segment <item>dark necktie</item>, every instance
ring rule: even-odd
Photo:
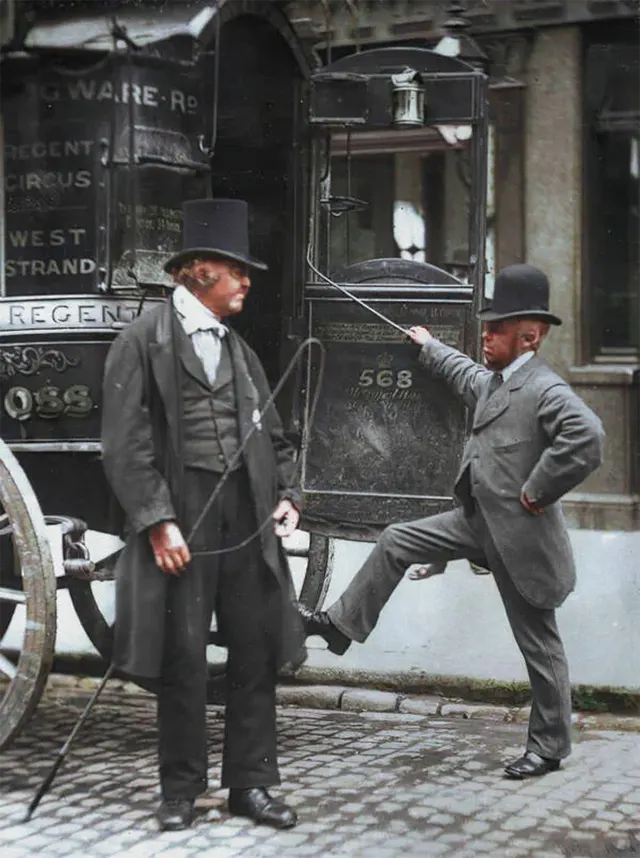
[[[496,390],[503,384],[503,379],[502,374],[498,372],[494,372],[489,382],[487,393],[487,399],[491,397]]]

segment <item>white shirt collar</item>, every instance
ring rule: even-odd
[[[202,304],[186,287],[180,285],[175,288],[172,298],[173,305],[180,317],[181,324],[189,337],[198,330],[216,330],[221,337],[227,333],[227,329],[219,320],[214,313]]]
[[[522,354],[500,372],[505,382],[521,367],[532,358],[535,356],[535,352],[531,351],[527,351]]]

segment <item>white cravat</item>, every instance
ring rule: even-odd
[[[187,288],[181,285],[175,288],[172,300],[180,322],[185,332],[189,337],[196,353],[202,364],[209,383],[214,384],[221,356],[222,338],[228,333],[227,329],[208,308],[203,305]]]

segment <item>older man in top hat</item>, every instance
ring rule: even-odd
[[[515,779],[542,775],[559,767],[561,759],[570,753],[571,698],[567,665],[554,613],[574,587],[576,569],[560,505],[560,498],[588,476],[601,463],[603,431],[599,420],[561,378],[536,356],[550,325],[562,324],[548,309],[549,285],[543,272],[529,265],[512,265],[497,274],[492,307],[481,312],[484,367],[435,339],[425,327],[410,328],[410,338],[420,346],[419,363],[429,372],[445,380],[473,413],[472,433],[464,450],[454,493],[461,506],[436,516],[388,527],[342,597],[325,612],[313,613],[301,608],[308,634],[323,635],[333,653],[343,653],[353,640],[363,643],[376,624],[379,614],[410,564],[433,564],[425,575],[444,571],[447,561],[465,558],[492,571],[516,641],[525,659],[532,689],[532,705],[525,755],[507,765],[506,775]]]
[[[300,494],[295,485],[294,452],[285,439],[274,405],[265,408],[270,392],[263,368],[253,350],[223,321],[241,311],[250,286],[250,270],[267,268],[249,255],[247,204],[240,200],[197,200],[185,204],[184,249],[165,264],[176,284],[172,300],[143,314],[118,336],[109,353],[105,369],[102,435],[106,475],[127,517],[131,532],[116,571],[116,619],[114,664],[127,675],[154,680],[158,693],[158,740],[162,801],[157,814],[161,830],[178,830],[192,824],[195,797],[207,787],[206,687],[207,681],[206,649],[213,609],[228,652],[226,715],[221,784],[229,789],[229,811],[281,829],[296,824],[295,811],[269,795],[267,788],[279,782],[276,752],[275,687],[277,667],[304,660],[304,631],[295,606],[291,577],[279,538],[294,532],[299,519]],[[205,510],[204,517],[189,544],[185,541]]]

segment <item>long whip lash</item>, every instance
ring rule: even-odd
[[[300,344],[263,408],[205,504],[187,539],[187,543],[190,543],[223,486],[226,479],[244,451],[248,442],[258,427],[265,413],[271,406],[307,347],[318,345],[320,352],[320,361],[318,371],[318,380],[303,432],[302,443],[303,448],[307,445],[309,433],[313,422],[323,380],[325,351],[323,344],[317,338],[309,337]],[[76,736],[86,720],[115,669],[115,665],[112,661],[105,673],[57,756],[30,804],[23,821],[25,823],[29,821],[44,796],[50,788],[58,771],[66,757]],[[215,551],[197,552],[198,555],[210,555],[230,552],[243,547],[260,533],[272,519],[271,514],[255,531],[252,535],[239,544]]]
[[[383,321],[406,336],[409,336],[408,331],[404,328],[387,317],[369,304],[352,293],[343,286],[337,283],[317,269],[311,261],[310,256],[310,249],[307,255],[307,264],[312,271],[325,282],[341,292],[347,297],[378,317]]]

